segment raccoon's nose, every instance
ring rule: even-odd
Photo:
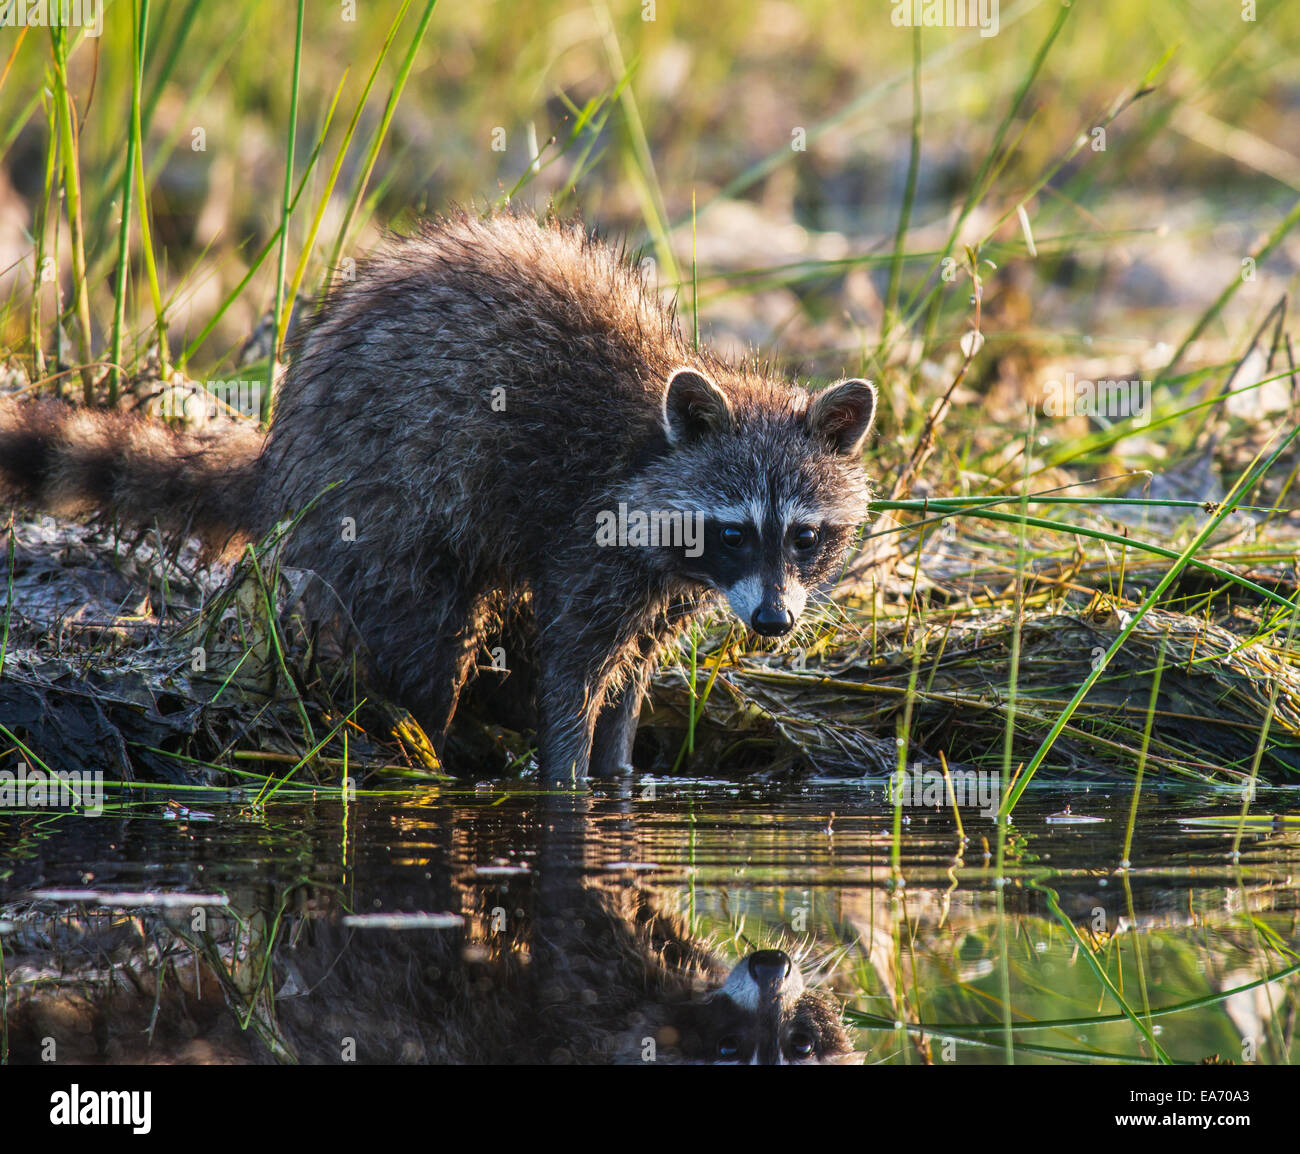
[[[778,636],[787,633],[793,628],[795,621],[794,614],[787,608],[762,605],[754,611],[750,622],[754,631],[764,636]]]
[[[784,983],[792,968],[791,958],[783,951],[775,949],[757,951],[750,955],[748,962],[750,976],[760,987],[778,989]]]

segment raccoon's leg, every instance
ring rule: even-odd
[[[432,628],[423,645],[415,644],[409,634],[393,638],[391,644],[408,654],[412,668],[402,674],[409,679],[401,692],[440,756],[463,689],[473,670],[486,614],[486,601],[477,594],[458,587],[453,580],[440,581],[429,594],[428,603],[433,610]]]
[[[431,721],[444,740],[453,718],[462,692],[475,667],[477,652],[480,647],[485,614],[482,602],[469,599],[468,610],[457,624],[456,619],[446,620],[445,630],[439,638],[430,672],[428,709]]]
[[[582,670],[564,662],[553,661],[544,656],[540,664],[538,754],[541,773],[548,782],[562,783],[568,780],[582,781],[588,773],[593,732],[598,711],[594,703],[601,698],[586,682]]]
[[[593,777],[608,778],[631,766],[632,752],[643,694],[641,678],[630,679],[601,710],[594,729],[590,762],[590,772]]]
[[[447,733],[455,713],[461,692],[472,671],[477,647],[477,634],[465,628],[449,636],[440,637],[426,659],[426,688],[419,698],[418,719],[433,743],[436,751],[442,753]]]
[[[627,669],[626,680],[620,690],[610,693],[596,723],[590,765],[592,776],[609,778],[631,764],[631,756],[642,704],[651,680],[663,653],[680,634],[685,623],[695,616],[706,604],[702,598],[676,599],[654,617],[652,625],[628,648],[623,662]]]
[[[553,615],[548,612],[552,599],[538,596],[534,605],[539,628],[538,681],[538,754],[541,771],[547,781],[583,780],[588,774],[594,731],[614,669],[635,639],[615,614],[592,616],[568,608]]]
[[[608,695],[606,703],[600,712],[594,730],[590,763],[591,775],[598,778],[612,777],[631,765],[632,752],[643,698],[654,670],[661,641],[661,634],[641,637],[637,643],[638,655],[629,662],[632,666],[622,687]]]
[[[539,760],[543,773],[552,779],[581,778],[590,770],[595,776],[611,776],[630,761],[641,701],[664,644],[679,631],[683,619],[695,608],[684,603],[652,617],[649,625],[628,620],[624,606],[609,606],[604,613],[582,614],[573,609],[547,621],[544,600],[537,607],[541,641],[539,665]],[[584,598],[571,598],[566,605],[582,605]],[[601,590],[592,598],[598,605]],[[620,687],[612,694],[611,683]]]

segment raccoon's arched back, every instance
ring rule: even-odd
[[[335,280],[319,307],[316,322],[303,337],[305,350],[332,340],[329,333],[362,329],[373,315],[376,291],[390,297],[406,288],[433,296],[430,307],[458,327],[453,341],[444,342],[459,349],[472,348],[488,364],[504,330],[513,352],[531,351],[541,362],[563,354],[573,362],[593,354],[647,367],[659,386],[673,367],[692,357],[671,306],[665,304],[642,268],[630,262],[628,253],[597,240],[576,221],[538,223],[532,216],[505,212],[482,217],[464,210],[425,221],[412,236],[394,236],[357,267],[354,281]],[[434,334],[424,334],[433,349],[441,345]]]
[[[672,308],[664,304],[643,268],[632,263],[628,251],[598,241],[577,220],[537,223],[529,216],[505,213],[482,218],[463,212],[427,224],[397,251],[414,264],[425,267],[432,263],[455,268],[468,284],[480,284],[486,293],[520,299],[564,335],[577,334],[588,341],[598,334],[617,334],[622,341],[636,342],[642,355],[663,357],[670,349],[683,356],[687,350]]]

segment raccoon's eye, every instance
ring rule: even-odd
[[[734,1035],[728,1035],[719,1039],[717,1046],[717,1058],[724,1060],[734,1059],[738,1055],[740,1046],[739,1038]]]
[[[811,526],[800,526],[793,532],[793,544],[796,550],[806,552],[816,547],[819,535],[817,529]]]
[[[790,1036],[790,1049],[797,1058],[807,1058],[813,1055],[815,1050],[815,1043],[811,1034],[801,1031],[797,1031]]]
[[[744,530],[740,526],[732,525],[727,525],[722,527],[720,537],[723,544],[729,548],[738,548],[743,543],[744,537]]]

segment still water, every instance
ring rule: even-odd
[[[103,816],[11,811],[0,826],[0,941],[3,945],[8,1060],[37,1061],[52,1043],[65,1061],[601,1061],[746,1060],[742,1028],[685,1024],[678,1010],[705,1002],[733,965],[757,950],[783,950],[848,1040],[820,1055],[816,1021],[796,1027],[787,1060],[818,1056],[868,1064],[1205,1061],[1292,1063],[1300,968],[1297,885],[1300,833],[1296,791],[1260,791],[1244,821],[1238,792],[1144,790],[1123,870],[1130,788],[1030,788],[1016,810],[999,859],[996,824],[973,809],[894,808],[878,781],[769,786],[723,781],[644,778],[576,793],[490,787],[277,798],[262,806],[233,793],[118,792]]]

